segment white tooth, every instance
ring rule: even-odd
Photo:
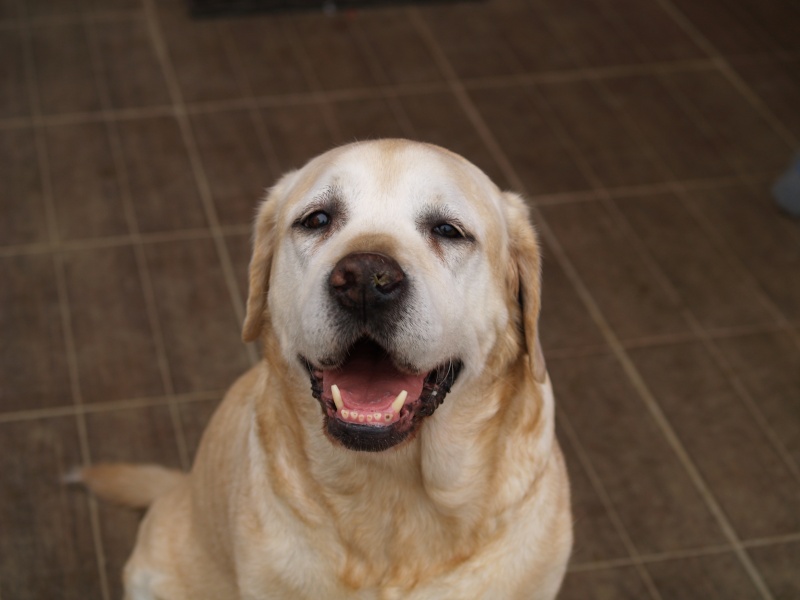
[[[372,422],[373,420],[373,415],[369,414],[366,417],[366,421],[368,422]]]
[[[392,410],[396,413],[399,413],[404,404],[408,394],[406,390],[403,390],[396,398],[391,405]]]
[[[387,422],[391,421],[392,417],[392,413],[388,413],[388,412],[384,414],[384,418]]]
[[[365,416],[363,414],[359,414],[361,415],[358,415],[358,421],[360,422],[364,422],[365,420]]]
[[[380,421],[382,417],[381,413],[374,413],[373,418],[375,422]]]
[[[338,410],[342,410],[343,406],[343,402],[342,400],[341,393],[337,385],[331,385],[331,391],[333,398],[334,403],[337,409]]]
[[[349,411],[346,409],[342,409],[341,412],[342,418],[346,419],[349,418]]]

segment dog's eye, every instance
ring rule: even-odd
[[[330,224],[331,218],[329,214],[323,211],[319,210],[310,214],[301,220],[301,225],[308,229],[318,229],[323,228]]]
[[[443,237],[452,239],[457,238],[461,238],[463,236],[459,229],[449,223],[442,223],[437,225],[432,228],[432,232],[437,235]]]

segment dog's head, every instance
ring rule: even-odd
[[[382,451],[410,438],[454,386],[469,386],[483,376],[489,365],[527,353],[532,377],[544,379],[544,365],[536,338],[539,303],[539,252],[524,202],[514,194],[501,193],[479,169],[461,157],[435,146],[401,140],[385,140],[347,145],[328,152],[279,180],[260,209],[256,226],[244,340],[256,340],[266,329],[290,367],[305,369],[311,380],[311,393],[321,405],[325,429],[331,438],[353,450]]]

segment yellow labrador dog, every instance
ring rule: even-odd
[[[564,462],[554,434],[554,398],[537,338],[540,297],[540,256],[523,199],[500,191],[474,164],[439,147],[402,140],[383,140],[338,147],[283,177],[270,192],[257,217],[243,338],[263,342],[264,360],[235,382],[206,430],[190,475],[153,466],[101,465],[82,470],[81,477],[97,494],[133,506],[150,506],[123,576],[128,600],[274,599],[491,600],[555,598],[562,580],[572,542],[569,489]]]

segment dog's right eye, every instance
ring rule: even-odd
[[[301,220],[299,224],[308,229],[320,229],[325,227],[330,224],[331,218],[329,214],[324,211],[319,210],[314,212],[313,212]]]

